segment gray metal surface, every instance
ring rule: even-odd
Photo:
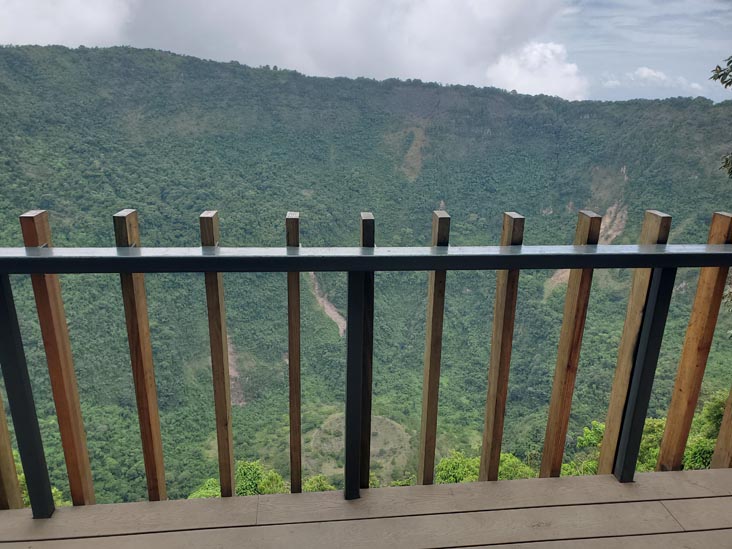
[[[375,248],[347,247],[325,248],[223,248],[219,247],[155,248],[0,248],[0,273],[16,274],[27,273],[210,272],[362,271],[494,270],[515,269],[607,268],[729,266],[732,262],[732,244],[726,245],[608,245],[586,246],[471,246]]]
[[[361,460],[362,399],[363,393],[363,357],[364,319],[366,288],[366,277],[364,272],[355,271],[348,273],[347,350],[345,425],[345,499],[356,499],[360,497]]]
[[[32,512],[34,518],[47,518],[53,515],[55,508],[32,390],[10,282],[8,275],[0,275],[0,361],[19,452],[25,476]]]
[[[613,473],[620,482],[633,482],[642,436],[667,317],[673,291],[676,269],[669,269],[654,269],[646,302],[639,339],[636,347],[635,356],[618,443]]]

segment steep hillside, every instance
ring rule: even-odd
[[[428,243],[431,211],[444,206],[452,216],[452,244],[497,243],[502,210],[514,210],[526,215],[526,244],[571,242],[578,208],[590,208],[605,216],[604,242],[627,243],[635,241],[644,208],[660,209],[674,216],[672,242],[700,242],[705,238],[711,211],[728,208],[729,184],[717,164],[732,140],[732,103],[683,98],[660,101],[578,102],[461,86],[446,87],[415,81],[311,78],[289,71],[212,62],[150,50],[0,47],[0,245],[21,245],[17,215],[31,208],[49,209],[56,245],[113,245],[111,214],[127,206],[140,210],[143,245],[196,245],[199,241],[197,215],[207,208],[220,210],[223,245],[283,245],[285,211],[301,211],[303,245],[352,245],[358,242],[358,212],[374,211],[379,245],[415,245]],[[101,501],[142,499],[145,485],[118,278],[114,276],[65,276],[62,280],[98,496]],[[200,275],[149,275],[149,302],[170,496],[182,497],[217,470],[203,279]],[[257,458],[288,475],[286,278],[278,274],[225,276],[230,336],[240,387],[233,411],[237,459]],[[377,274],[374,414],[382,417],[388,464],[375,457],[385,482],[414,472],[420,410],[426,274]],[[480,447],[494,281],[493,273],[451,273],[448,279],[438,452],[459,449],[473,455]],[[505,440],[506,449],[535,462],[542,443],[566,280],[562,273],[522,273]],[[345,311],[345,276],[303,274],[303,420],[307,473],[338,469],[336,438],[326,438],[343,408],[345,343],[338,321]],[[603,420],[625,310],[629,273],[615,271],[598,274],[590,308],[568,443],[593,419]],[[54,484],[67,489],[46,368],[28,279],[14,280]],[[664,415],[695,284],[695,272],[680,273],[650,414]],[[709,363],[705,392],[731,386],[728,331],[732,323],[724,312]]]

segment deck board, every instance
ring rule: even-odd
[[[30,509],[26,509],[0,512],[0,542],[12,541],[119,535],[130,533],[147,533],[223,527],[256,525],[257,498],[237,497],[224,499],[192,500],[175,500],[156,502],[141,502],[117,504],[99,504],[91,506],[58,508],[51,519],[31,519]]]
[[[670,501],[665,501],[664,505],[677,520],[685,530],[703,530],[717,528],[732,528],[732,497],[711,498]],[[732,547],[732,537],[728,544]]]
[[[611,475],[534,479],[427,486],[400,487],[364,490],[360,499],[344,502],[341,493],[337,492],[290,495],[289,494],[260,496],[257,524],[280,524],[284,523],[384,517],[508,509],[532,507],[696,498],[732,495],[732,475],[728,470],[714,470],[637,474],[637,482],[621,484]]]
[[[104,546],[111,549],[149,546],[164,549],[169,547],[190,548],[201,548],[229,546],[276,547],[280,546],[317,547],[324,549],[351,547],[437,548],[452,545],[464,546],[485,543],[505,543],[546,539],[570,539],[617,535],[681,531],[681,527],[661,503],[655,502],[575,506],[569,510],[564,507],[548,507],[440,515],[417,516],[364,520],[293,524],[124,536],[104,538]],[[100,546],[100,538],[88,538],[81,540],[46,541],[26,542],[28,548],[67,547],[90,548]]]
[[[513,544],[487,545],[474,547],[473,549],[573,549],[632,549],[636,548],[649,549],[700,549],[723,548],[732,546],[732,529],[723,529],[698,532],[686,532],[603,538],[563,541],[548,541]]]
[[[575,477],[375,489],[364,490],[361,500],[345,501],[341,492],[132,503],[59,509],[52,519],[32,520],[29,510],[0,511],[0,547],[57,548],[194,547],[319,547],[436,547],[475,546],[548,547],[695,547],[732,546],[732,469],[638,474],[636,483],[620,484],[611,476]]]

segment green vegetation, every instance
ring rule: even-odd
[[[728,88],[732,86],[732,55],[725,60],[725,67],[718,65],[712,70],[712,75],[710,78],[711,80],[718,81],[724,88]]]
[[[235,474],[236,494],[241,496],[250,495],[266,494],[289,493],[289,486],[278,472],[264,467],[260,461],[241,461],[236,464]],[[219,497],[221,493],[218,479],[211,478],[206,480],[194,491],[187,497],[190,499]],[[303,480],[303,492],[313,492],[335,490],[335,486],[329,483],[325,475],[319,474]]]
[[[683,462],[685,469],[703,469],[709,467],[724,411],[726,395],[720,392],[711,396],[693,420],[692,429]],[[563,464],[561,474],[565,476],[593,475],[597,473],[599,454],[605,428],[604,422],[592,421],[591,427],[584,427],[582,435],[577,437],[576,451],[572,460]],[[237,466],[237,495],[267,494],[287,492],[288,488],[280,475],[273,471],[264,469],[259,462],[240,462]],[[435,470],[435,484],[474,482],[478,480],[480,461],[478,456],[469,457],[461,451],[453,450],[439,461]],[[665,424],[665,418],[650,418],[646,420],[636,471],[642,472],[654,471]],[[533,466],[510,453],[501,453],[498,480],[526,479],[538,476],[538,463]],[[302,491],[309,492],[335,490],[335,486],[329,483],[327,477],[321,474],[305,479]],[[189,498],[217,497],[221,494],[218,481],[213,478],[205,481]],[[392,486],[414,485],[414,476],[393,481]]]
[[[713,69],[710,79],[718,82],[725,88],[732,86],[732,55],[724,61],[726,64],[724,68],[718,65]],[[732,153],[722,156],[722,166],[719,168],[726,171],[729,177],[732,178]]]
[[[616,102],[570,102],[546,96],[531,97],[488,88],[429,84],[416,81],[312,78],[290,71],[212,62],[150,50],[120,48],[0,47],[0,246],[22,245],[17,215],[36,207],[50,210],[55,245],[113,246],[112,214],[127,206],[139,209],[143,246],[196,246],[199,242],[197,215],[208,208],[220,210],[223,245],[283,246],[285,211],[300,210],[303,246],[357,244],[359,211],[375,212],[377,245],[425,245],[429,240],[431,211],[444,206],[452,216],[451,244],[497,244],[504,210],[526,215],[525,244],[570,243],[579,207],[606,214],[603,242],[635,243],[646,207],[674,215],[671,243],[704,242],[711,211],[729,209],[727,177],[718,170],[719,157],[730,150],[732,101],[715,104],[703,98]],[[144,500],[145,480],[118,276],[83,275],[61,277],[98,502]],[[146,278],[163,438],[168,494],[173,498],[217,491],[216,442],[203,277],[199,274],[153,275]],[[227,274],[224,278],[235,382],[233,420],[235,458],[247,464],[246,490],[285,490],[288,482],[287,317],[284,274]],[[376,273],[374,399],[374,484],[409,483],[416,471],[424,343],[425,273]],[[483,424],[495,273],[466,272],[448,274],[436,457],[466,461],[478,455]],[[539,464],[564,298],[563,276],[550,272],[521,272],[505,431],[503,476],[522,475]],[[310,276],[302,274],[303,475],[317,488],[342,486],[342,418],[345,381],[345,340],[315,298]],[[631,276],[618,269],[595,273],[567,443],[567,467],[589,472],[600,422],[604,421]],[[66,500],[70,497],[29,277],[12,277],[52,481]],[[678,276],[649,413],[655,434],[666,411],[696,283],[696,271],[683,269]],[[723,310],[707,367],[702,402],[731,387],[732,314]],[[345,315],[347,278],[340,272],[317,275],[324,296]],[[703,466],[711,440],[701,430],[693,432],[686,464]],[[448,464],[441,468],[474,471],[473,464]]]
[[[320,474],[307,478],[303,483],[303,492],[317,492],[335,490],[336,488],[330,483],[325,475]]]
[[[30,506],[30,502],[26,480],[18,452],[14,449],[13,454],[23,503],[26,506]],[[51,488],[54,502],[57,507],[64,506],[70,506],[72,501],[65,500],[63,495],[57,487],[53,486]]]
[[[236,494],[241,496],[250,495],[284,493],[289,492],[289,488],[280,474],[273,470],[267,469],[258,461],[241,461],[236,464],[235,474]],[[189,499],[199,498],[220,497],[220,484],[217,479],[213,478],[205,481],[193,492],[189,495]]]
[[[703,469],[709,467],[722,419],[726,397],[723,393],[717,393],[708,400],[701,412],[695,416],[689,441],[684,457],[684,467],[688,469]],[[599,454],[605,427],[601,422],[593,421],[590,427],[584,427],[582,435],[577,437],[576,451],[572,460],[563,464],[561,474],[566,476],[592,475],[597,473]],[[472,482],[478,480],[479,464],[479,457],[466,457],[462,452],[454,451],[447,457],[442,459],[437,465],[435,479],[436,483]],[[636,471],[643,472],[655,470],[666,418],[650,418],[646,420]],[[538,470],[511,454],[501,454],[499,473],[499,480],[537,477]]]
[[[478,480],[480,457],[466,457],[461,451],[453,451],[449,456],[440,460],[436,467],[435,474],[435,482],[439,484],[461,482],[472,482]],[[531,467],[512,454],[502,453],[499,466],[499,480],[506,480],[535,477],[538,473]]]

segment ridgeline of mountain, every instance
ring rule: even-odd
[[[302,212],[302,245],[356,245],[359,211],[375,212],[377,245],[425,245],[429,240],[431,210],[444,207],[452,216],[451,244],[497,244],[503,210],[526,215],[526,244],[570,243],[578,209],[590,208],[605,216],[604,242],[629,243],[636,241],[644,209],[658,209],[674,216],[671,242],[704,242],[711,212],[729,208],[730,186],[718,165],[731,140],[732,101],[716,104],[703,98],[606,102],[574,102],[468,86],[444,86],[413,81],[305,77],[297,72],[206,61],[157,51],[124,48],[0,47],[0,246],[22,245],[17,216],[28,209],[50,209],[55,245],[113,246],[112,213],[127,207],[139,209],[143,245],[191,246],[199,243],[197,215],[206,208],[220,210],[223,245],[284,245],[284,215],[289,209]],[[62,276],[62,282],[98,501],[143,499],[145,484],[118,276]],[[216,476],[214,418],[203,275],[148,275],[148,297],[170,497],[186,496],[205,478]],[[258,459],[288,476],[286,279],[282,274],[225,275],[229,329],[240,391],[233,413],[237,459]],[[415,471],[419,426],[426,287],[425,273],[376,275],[374,414],[384,428],[373,468],[384,483]],[[455,448],[474,455],[479,447],[483,419],[495,276],[491,273],[450,273],[448,277],[438,442],[440,456]],[[563,273],[522,272],[504,443],[505,449],[534,464],[542,444],[564,296]],[[337,481],[342,458],[334,422],[344,405],[345,340],[313,291],[303,291],[303,423],[306,475],[326,470]],[[590,305],[570,429],[569,458],[584,425],[604,419],[625,310],[630,273],[616,270],[597,273]],[[13,278],[52,481],[67,493],[63,458],[29,279]],[[649,416],[665,415],[697,275],[685,270],[679,276]],[[730,387],[730,314],[722,312],[708,367],[703,394]],[[345,308],[345,274],[302,275],[303,288],[314,287],[343,315]]]

